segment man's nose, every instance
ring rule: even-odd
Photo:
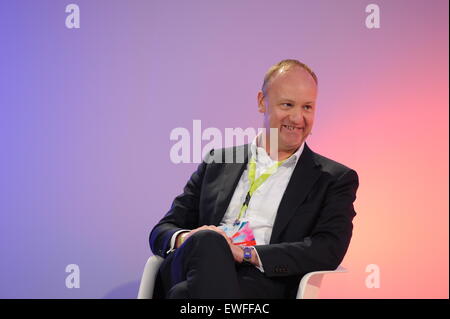
[[[294,124],[298,125],[302,125],[304,121],[304,117],[303,110],[300,108],[293,108],[290,113],[289,116],[289,120]]]

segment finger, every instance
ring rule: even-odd
[[[227,235],[222,229],[217,227],[218,226],[211,225],[209,226],[208,226],[210,230],[212,230],[220,234],[226,239],[229,244],[231,243],[231,240]]]
[[[208,226],[206,225],[199,227],[191,231],[191,234],[193,234],[199,231],[207,229]]]
[[[186,236],[188,236],[192,235],[199,231],[204,230],[211,230],[216,232],[220,234],[227,240],[228,244],[231,244],[232,242],[232,241],[223,230],[214,225],[204,225],[193,230]]]
[[[228,236],[222,229],[217,228],[217,232],[219,233],[227,240],[228,244],[231,244],[232,242],[231,238],[229,237]]]

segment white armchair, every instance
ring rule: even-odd
[[[156,276],[159,268],[164,259],[159,256],[155,255],[150,257],[147,261],[145,265],[143,274],[141,280],[137,299],[152,299]]]
[[[319,291],[323,277],[327,274],[340,273],[345,273],[348,271],[344,268],[340,266],[336,269],[327,271],[318,271],[309,273],[303,276],[300,282],[296,298],[299,299],[317,299],[319,295]],[[152,299],[155,281],[158,270],[164,258],[155,255],[150,257],[147,261],[144,270],[141,280],[138,295],[138,299]]]

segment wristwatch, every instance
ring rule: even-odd
[[[245,246],[247,247],[243,247],[244,256],[243,257],[243,262],[251,263],[253,247],[251,247]]]

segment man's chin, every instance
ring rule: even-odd
[[[278,131],[278,150],[281,151],[287,151],[287,152],[298,149],[306,138],[305,139],[303,135],[298,138],[294,138],[291,136],[285,137],[287,136],[283,136],[283,132]],[[272,138],[273,137],[269,138],[272,139]]]
[[[294,152],[300,147],[303,142],[303,138],[302,140],[293,142],[291,141],[279,141],[279,150],[282,151],[290,152]]]

